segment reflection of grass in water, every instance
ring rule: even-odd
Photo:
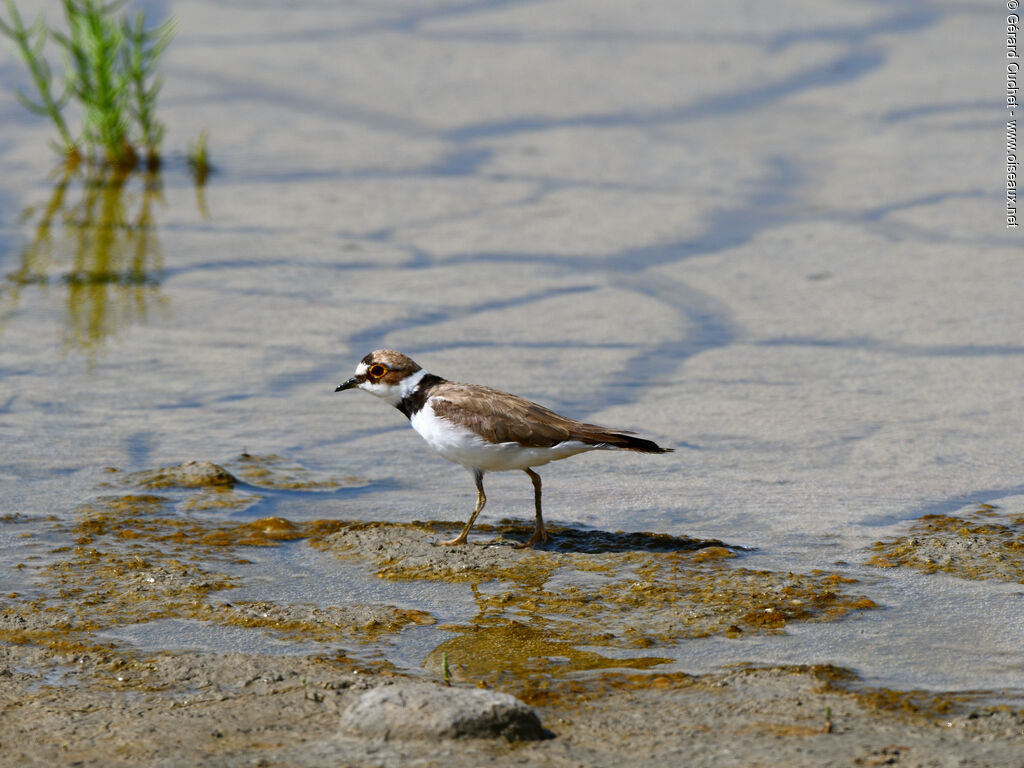
[[[64,170],[45,206],[27,208],[21,218],[35,221],[33,240],[21,251],[19,268],[7,275],[0,287],[0,321],[10,318],[18,304],[23,290],[29,286],[62,286],[66,291],[65,348],[81,348],[92,357],[122,326],[146,320],[152,307],[164,303],[159,287],[163,260],[154,217],[154,206],[163,201],[159,175],[150,171],[139,175],[98,166],[81,166],[79,170]],[[70,197],[81,181],[81,196],[76,201]]]

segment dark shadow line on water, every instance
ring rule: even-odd
[[[634,344],[622,342],[589,342],[572,340],[526,341],[518,341],[512,340],[499,343],[491,341],[455,340],[456,341],[417,345],[417,353],[428,354],[464,349],[491,349],[496,348],[542,350],[628,350],[636,348]]]
[[[241,480],[233,487],[256,494],[260,497],[253,505],[243,509],[228,512],[226,517],[254,520],[272,516],[279,516],[293,520],[294,514],[290,517],[289,508],[300,502],[333,500],[340,501],[347,501],[400,488],[401,485],[392,479],[386,478],[382,480],[377,479],[365,485],[351,486],[344,486],[331,490],[280,489],[256,485]],[[330,519],[338,518],[335,510],[330,516]]]
[[[877,207],[873,209],[865,210],[855,218],[862,222],[876,222],[894,213],[905,210],[942,203],[949,200],[968,199],[991,199],[994,195],[988,190],[967,190],[963,191],[939,192],[900,202]]]
[[[377,439],[386,434],[405,433],[410,430],[408,423],[396,410],[394,424],[382,421],[379,425],[359,430],[346,430],[338,437],[309,442],[297,446],[297,450],[309,450],[315,448],[341,446],[368,438]],[[350,393],[336,393],[337,398],[341,398]],[[387,415],[387,408],[382,412]]]
[[[793,218],[789,209],[793,204],[794,193],[804,184],[804,175],[793,158],[775,154],[767,160],[767,170],[762,177],[747,184],[745,193],[737,205],[710,213],[704,220],[701,232],[691,239],[624,249],[603,258],[593,257],[585,261],[587,269],[633,275],[653,267],[676,264],[693,257],[710,255],[747,244],[764,231]],[[556,254],[490,251],[462,254],[440,260],[444,265],[484,263],[536,263],[570,272],[578,272],[581,262],[579,257]],[[617,273],[614,278],[617,284],[622,278]]]
[[[271,33],[247,35],[244,39],[246,46],[256,46],[265,44],[308,43],[320,40],[329,41],[368,36],[380,33],[401,34],[421,34],[423,25],[433,22],[459,20],[481,14],[502,13],[508,9],[523,6],[547,4],[549,0],[470,0],[466,2],[454,2],[438,5],[422,3],[412,3],[408,8],[381,18],[358,22],[349,26],[320,24],[316,28],[295,30],[278,29]],[[193,36],[194,43],[201,46],[238,44],[239,36],[220,34],[215,31],[211,34]],[[333,9],[338,4],[332,1],[324,5]]]
[[[992,102],[983,100],[966,101],[921,105],[891,110],[881,116],[882,123],[896,123],[908,120],[930,117],[934,115],[945,115],[963,113],[977,113],[986,116],[992,111]]]
[[[594,285],[578,285],[574,286],[559,287],[513,296],[508,298],[483,301],[471,306],[454,310],[440,309],[425,309],[403,316],[399,322],[392,318],[351,335],[346,341],[347,347],[360,357],[370,351],[381,346],[383,337],[409,329],[422,327],[473,316],[482,313],[530,305],[539,301],[593,291],[598,287]],[[407,350],[411,355],[414,351]]]
[[[793,158],[781,155],[768,157],[766,174],[747,185],[748,189],[738,205],[712,212],[705,219],[702,233],[691,239],[666,246],[662,245],[646,246],[623,251],[607,260],[610,269],[633,272],[638,262],[645,268],[678,262],[697,256],[705,256],[740,247],[750,242],[763,232],[781,223],[794,221],[793,215],[786,209],[792,206],[794,194],[804,184],[804,175]]]
[[[948,515],[969,506],[985,504],[1010,496],[1024,495],[1024,485],[1002,488],[980,489],[936,501],[929,501],[909,507],[900,512],[863,518],[856,524],[865,527],[882,527],[896,524],[913,522],[927,515]]]
[[[479,14],[502,13],[514,7],[547,4],[547,0],[472,0],[468,2],[457,2],[437,7],[418,7],[412,11],[407,11],[396,17],[379,22],[373,22],[352,29],[346,34],[353,35],[361,35],[368,31],[376,32],[385,31],[390,32],[415,33],[426,23],[441,21],[461,20]]]
[[[643,370],[646,381],[655,382],[674,373],[687,359],[707,351],[727,347],[742,334],[728,305],[706,293],[693,288],[662,270],[655,275],[648,272],[653,268],[678,264],[699,255],[707,255],[742,246],[786,218],[781,211],[789,203],[802,181],[802,175],[789,158],[777,156],[771,159],[768,173],[752,185],[746,196],[733,208],[716,212],[707,217],[702,234],[689,241],[627,249],[607,258],[603,265],[613,273],[616,287],[628,289],[654,300],[676,313],[681,320],[682,334],[638,351],[629,358],[624,370]],[[610,380],[593,391],[589,405],[596,407],[627,404],[643,394],[644,389],[623,388]]]
[[[285,115],[317,115],[334,123],[351,122],[381,133],[388,133],[411,138],[423,138],[431,135],[427,128],[413,119],[400,116],[396,113],[372,109],[308,95],[301,90],[282,87],[273,88],[261,83],[255,75],[251,78],[232,77],[212,71],[208,68],[182,65],[177,68],[182,77],[202,81],[217,90],[203,96],[194,96],[188,99],[187,107],[191,109],[206,106],[230,109],[249,103],[265,105],[270,102]],[[265,178],[262,174],[251,175],[237,168],[230,177],[247,181],[253,178]],[[187,105],[183,102],[177,105],[183,108]],[[168,100],[173,107],[174,100]]]
[[[911,4],[903,3],[905,8],[898,9],[889,15],[859,24],[830,26],[796,30],[789,30],[776,34],[764,42],[766,52],[773,53],[782,51],[796,44],[819,43],[826,42],[843,43],[853,47],[862,47],[870,44],[873,39],[879,36],[902,35],[917,32],[935,25],[941,18],[942,14],[932,8],[923,7],[918,3]]]
[[[128,466],[145,467],[150,465],[153,448],[159,442],[152,432],[137,431],[125,437],[123,441],[123,449],[128,458]]]
[[[757,346],[778,347],[800,347],[845,350],[863,350],[909,357],[965,357],[1014,356],[1024,354],[1024,345],[941,345],[931,346],[916,344],[901,344],[879,340],[869,337],[854,337],[842,339],[828,339],[809,337],[794,336],[768,339],[755,342]]]
[[[727,346],[736,339],[738,332],[729,309],[716,299],[683,283],[660,275],[647,277],[640,275],[619,284],[643,295],[675,312],[682,321],[682,335],[639,349],[629,357],[623,368],[628,376],[630,386],[622,386],[622,380],[611,377],[599,381],[586,402],[592,409],[632,403],[649,389],[645,387],[637,387],[635,376],[630,372],[643,371],[643,381],[650,383],[665,381],[688,359],[702,353]]]
[[[305,262],[300,259],[276,259],[270,258],[265,260],[249,259],[221,260],[198,262],[193,262],[185,266],[165,268],[161,274],[165,279],[173,277],[211,270],[225,271],[236,270],[270,269],[277,267],[286,268],[291,270],[302,269],[342,271],[355,270],[372,270],[381,268],[380,263],[368,260],[362,261],[339,261],[331,263],[317,262]],[[234,291],[237,295],[258,294],[257,288]],[[273,295],[280,295],[280,286],[274,286]],[[339,254],[344,252],[339,248]]]
[[[644,383],[656,383],[674,372],[688,358],[709,350],[726,346],[734,341],[738,333],[728,308],[715,299],[672,278],[660,274],[647,277],[640,275],[630,278],[616,277],[616,287],[642,294],[666,306],[680,317],[683,335],[638,350],[635,344],[605,343],[579,344],[572,340],[536,342],[502,342],[461,340],[451,343],[434,343],[406,351],[414,355],[458,348],[561,349],[577,351],[583,349],[613,349],[636,350],[618,372],[610,370],[590,382],[592,390],[577,389],[570,398],[547,397],[544,404],[555,409],[584,413],[633,402],[648,390],[637,386],[635,371],[642,370]],[[422,313],[405,319],[401,325],[387,324],[377,329],[361,332],[347,341],[351,349],[370,349],[383,333],[399,332],[410,327],[417,328],[508,305],[526,304],[555,295],[569,295],[598,289],[604,286],[581,286],[517,298],[508,302],[487,302],[457,315],[438,311]],[[432,371],[446,377],[446,371]],[[420,361],[429,370],[429,364]]]
[[[638,110],[585,114],[562,118],[527,116],[501,121],[485,122],[453,129],[442,133],[442,138],[456,142],[505,137],[517,134],[574,127],[595,128],[624,127],[648,128],[667,124],[678,125],[686,122],[750,112],[778,102],[795,94],[823,87],[832,87],[853,81],[880,68],[885,62],[884,56],[877,51],[855,50],[843,54],[829,63],[815,64],[773,83],[759,80],[756,88],[702,97],[689,104],[664,109]]]
[[[476,123],[434,133],[415,122],[386,113],[371,113],[365,109],[316,100],[295,90],[258,88],[252,83],[235,78],[219,77],[206,71],[199,73],[206,82],[220,83],[221,89],[206,100],[223,105],[224,101],[237,103],[252,100],[266,101],[270,95],[275,103],[296,113],[328,115],[334,120],[345,119],[380,130],[421,137],[434,136],[456,144],[523,133],[575,127],[601,128],[616,127],[648,128],[667,124],[676,125],[692,121],[750,112],[776,103],[793,95],[822,87],[832,87],[853,81],[881,67],[886,61],[881,53],[859,47],[843,53],[831,61],[809,66],[775,82],[758,81],[757,87],[701,97],[690,103],[659,109],[629,109],[613,112],[581,114],[568,117],[522,116],[507,120]],[[459,150],[453,157],[472,158],[471,164],[479,164],[481,157],[467,150]]]
[[[288,169],[258,169],[251,171],[240,169],[221,177],[218,182],[221,186],[243,187],[252,183],[271,185],[302,184],[318,181],[336,184],[355,181],[430,179],[472,177],[481,178],[482,170],[496,154],[493,149],[477,146],[453,147],[441,153],[440,157],[422,163],[386,168],[367,166],[343,167],[309,167],[293,166]],[[232,230],[252,233],[290,231],[295,227],[284,226],[277,228],[249,228]],[[496,182],[521,180],[511,176],[483,177]],[[540,183],[537,179],[521,179],[525,182]],[[233,231],[221,227],[220,232]],[[603,185],[591,184],[592,188]]]
[[[923,8],[918,4],[902,3],[908,7],[879,18],[874,18],[862,23],[814,27],[761,35],[757,31],[745,29],[735,33],[688,34],[684,29],[635,30],[623,29],[548,30],[470,29],[420,30],[421,37],[448,42],[471,42],[496,45],[510,45],[526,43],[583,43],[593,45],[624,42],[636,45],[651,44],[722,43],[760,46],[765,52],[776,53],[797,44],[844,43],[850,46],[864,46],[880,35],[902,35],[918,31],[934,25],[941,19],[942,14],[934,9]],[[888,9],[891,2],[877,3]]]

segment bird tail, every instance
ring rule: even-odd
[[[627,432],[618,432],[596,427],[573,435],[572,438],[594,446],[600,449],[612,449],[627,450],[644,453],[656,454],[671,453],[675,449],[662,447],[650,440],[644,439]]]

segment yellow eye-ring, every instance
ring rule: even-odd
[[[372,378],[379,378],[385,375],[387,371],[386,367],[380,364],[376,364],[371,366],[368,372]]]

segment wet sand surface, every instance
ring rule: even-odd
[[[158,178],[54,174],[45,125],[0,91],[0,765],[565,765],[1024,766],[1024,398],[1024,262],[1017,233],[1004,230],[1003,182],[1005,13],[1001,5],[778,2],[725,10],[721,4],[546,2],[337,4],[311,1],[285,6],[195,2],[146,3],[149,14],[177,17],[159,110],[168,126],[167,161]],[[630,429],[677,450],[669,456],[586,455],[541,468],[551,543],[529,550],[533,493],[522,473],[487,475],[488,505],[466,548],[436,547],[467,519],[475,496],[469,475],[428,452],[401,415],[362,393],[333,393],[370,349],[398,347],[434,373],[515,392],[579,419]],[[202,189],[191,183],[182,149],[206,128],[216,171]],[[19,60],[0,46],[0,82],[29,87]]]

